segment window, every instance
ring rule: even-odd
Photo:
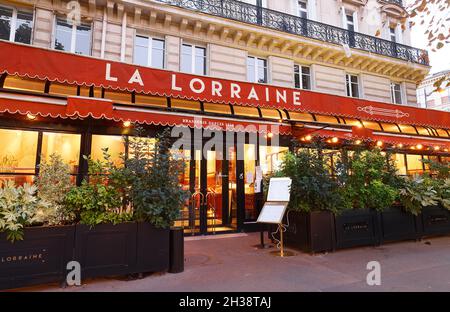
[[[183,44],[181,54],[181,71],[183,72],[200,75],[206,75],[206,48],[188,44]]]
[[[273,173],[281,168],[281,165],[285,157],[289,150],[289,147],[267,146],[259,146],[260,156],[260,164],[263,175],[265,175]]]
[[[27,183],[32,183],[35,172],[38,137],[38,132],[15,130],[0,129],[0,142],[8,142],[8,144],[2,144],[2,148],[0,151],[0,180],[11,180],[20,185]]]
[[[391,83],[391,97],[392,103],[397,104],[402,104],[401,87],[402,86],[398,83]]]
[[[266,8],[267,6],[267,0],[249,0],[245,1],[245,0],[242,2],[246,2],[256,6],[260,6]]]
[[[307,0],[299,0],[298,3],[298,16],[306,19],[308,16],[307,4]]]
[[[58,18],[56,22],[56,26],[54,48],[57,50],[66,51],[78,54],[85,55],[91,55],[91,25],[81,24],[77,26],[76,24],[71,25],[64,20]]]
[[[70,170],[72,174],[78,173],[81,142],[81,135],[79,134],[55,133],[43,132],[42,145],[41,160],[49,160],[52,154],[57,154],[61,156],[63,161],[70,166]]]
[[[23,11],[12,8],[0,7],[0,39],[27,44],[31,44],[31,38],[33,23],[33,14],[30,12]]]
[[[122,136],[106,135],[92,135],[91,158],[95,160],[103,160],[103,149],[108,147],[108,152],[111,156],[111,160],[116,164],[120,164],[121,160],[120,156],[125,153],[125,147]]]
[[[249,82],[260,83],[267,83],[268,81],[267,68],[267,60],[255,57],[249,56],[247,59],[247,78]]]
[[[407,171],[405,159],[405,155],[396,153],[397,154],[392,154],[392,156],[391,156],[395,163],[395,167],[399,175],[407,175]]]
[[[163,69],[165,66],[165,41],[160,39],[151,38],[143,36],[135,36],[134,57],[134,63],[138,65],[147,66]]]
[[[310,67],[306,66],[296,65],[294,67],[294,72],[295,88],[310,90],[311,88],[311,80]]]
[[[394,27],[389,27],[389,38],[392,42],[396,42],[396,28]]]
[[[358,76],[349,74],[346,74],[346,80],[347,96],[357,98],[359,98],[359,83]]]
[[[347,14],[346,17],[346,26],[347,30],[354,32],[355,31],[355,27],[353,15],[351,14]]]
[[[420,155],[414,155],[408,154],[407,157],[407,174],[409,175],[413,175],[422,174],[424,170],[422,159],[422,156]]]

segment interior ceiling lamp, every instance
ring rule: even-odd
[[[35,120],[36,118],[36,116],[30,113],[29,113],[25,116],[30,120]]]
[[[376,145],[379,147],[382,147],[383,146],[383,142],[381,141],[377,141]]]
[[[131,122],[129,121],[124,121],[123,124],[124,127],[127,128],[131,126]]]

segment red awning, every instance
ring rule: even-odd
[[[291,134],[291,126],[286,124],[281,124],[273,122],[242,120],[227,118],[221,118],[207,117],[199,115],[174,113],[145,109],[141,109],[131,106],[114,106],[111,100],[98,100],[87,98],[73,97],[69,97],[67,103],[61,104],[37,102],[30,100],[22,100],[6,98],[0,98],[0,113],[6,113],[26,115],[29,114],[36,116],[59,118],[69,118],[74,119],[91,117],[95,119],[104,119],[123,122],[127,121],[144,124],[168,126],[180,126],[213,130],[259,133],[268,133],[286,135]]]
[[[294,130],[294,135],[299,138],[304,140],[308,137],[337,138],[341,140],[357,141],[356,140],[377,142],[378,140],[384,144],[388,144],[397,145],[401,144],[405,147],[415,147],[421,144],[424,148],[429,147],[433,148],[437,147],[441,150],[450,149],[450,140],[443,140],[438,138],[430,137],[409,136],[386,133],[382,133],[372,132],[361,135],[356,131],[340,129],[333,130],[325,129],[316,129],[307,128],[303,129]]]
[[[6,73],[26,77],[72,84],[110,88],[162,96],[190,99],[200,101],[282,109],[361,119],[450,129],[450,113],[352,98],[301,90],[198,76],[169,71],[150,68],[78,55],[74,54],[1,41],[0,46],[0,73]]]

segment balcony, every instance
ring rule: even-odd
[[[399,59],[410,62],[425,65],[429,65],[429,61],[427,51],[423,50],[375,37],[351,31],[330,25],[302,18],[277,11],[234,0],[156,0],[156,1],[170,5],[199,12],[268,28],[325,42],[348,47]],[[391,0],[392,2],[401,3],[401,0]]]

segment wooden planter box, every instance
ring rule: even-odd
[[[436,206],[434,207],[423,207],[421,217],[421,232],[420,234],[422,237],[438,235],[446,235],[450,234],[450,211],[440,206]]]
[[[170,229],[158,229],[148,223],[142,222],[131,222],[116,225],[110,224],[104,224],[93,227],[82,225],[76,225],[75,255],[75,259],[81,263],[82,279],[91,277],[124,275],[136,273],[155,272],[164,272],[168,270],[169,266],[169,244]]]
[[[419,218],[410,213],[404,211],[401,206],[394,206],[384,210],[384,211],[380,213],[381,243],[405,240],[414,240],[419,239],[420,235],[420,222]]]
[[[339,249],[361,246],[380,245],[380,239],[378,219],[377,213],[378,212],[366,209],[357,209],[346,211],[339,215],[335,215],[335,224],[336,248]]]
[[[133,273],[136,265],[137,249],[136,250],[137,240],[137,223],[132,222],[114,225],[112,224],[103,224],[92,227],[80,224],[76,225],[75,254],[75,260],[79,262],[81,266],[81,275],[82,279],[101,276],[124,275]]]
[[[307,213],[303,212],[289,211],[289,226],[286,232],[286,243],[287,245],[309,253],[314,253],[330,251],[334,250],[335,241],[334,232],[334,218],[332,213],[327,211],[316,211]]]
[[[25,228],[24,233],[24,240],[13,243],[6,240],[6,234],[0,234],[0,289],[15,288],[34,285],[53,282],[64,282],[67,274],[66,267],[67,263],[72,260],[75,235],[75,226],[59,226],[55,227],[35,227]]]
[[[137,223],[137,263],[135,269],[135,273],[152,272],[165,272],[169,270],[170,238],[170,229],[158,229],[148,223]],[[183,248],[183,246],[179,246],[179,248]]]

